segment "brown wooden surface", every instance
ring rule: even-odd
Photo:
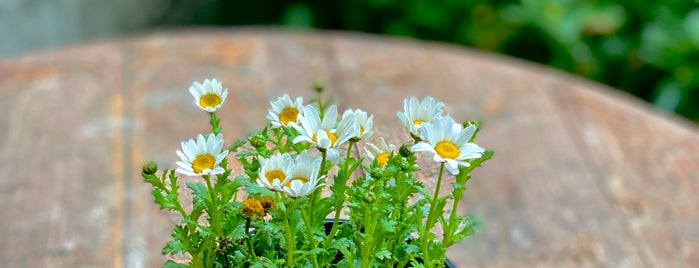
[[[40,53],[0,62],[0,230],[0,260],[3,267],[157,267],[166,259],[159,254],[177,218],[158,210],[139,174],[141,164],[153,159],[162,167],[174,168],[178,143],[208,129],[208,117],[194,106],[187,90],[191,82],[216,76],[229,91],[229,98],[220,114],[227,142],[263,126],[269,100],[285,93],[311,98],[310,84],[316,79],[326,80],[339,108],[360,108],[375,114],[376,139],[384,134],[396,143],[406,137],[394,113],[402,108],[402,98],[430,95],[446,103],[448,112],[458,120],[479,119],[485,122],[477,143],[496,152],[496,157],[475,173],[462,205],[463,212],[480,215],[485,225],[482,231],[450,249],[449,256],[461,267],[699,267],[699,133],[696,126],[674,116],[659,114],[646,104],[611,89],[535,65],[446,45],[333,32],[306,33],[255,29],[225,29],[160,33]]]

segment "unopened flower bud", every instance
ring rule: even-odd
[[[375,168],[377,169],[371,169],[369,173],[371,177],[376,179],[383,178],[385,174],[384,175],[384,170],[379,168]]]
[[[463,123],[463,127],[466,128],[470,126],[473,126],[477,128],[469,141],[469,142],[473,142],[473,141],[477,135],[480,130],[481,126],[481,123],[478,121],[468,121]]]
[[[151,175],[156,173],[157,171],[157,164],[153,163],[155,162],[150,162],[145,165],[144,165],[142,169],[142,173],[146,175]]]
[[[266,140],[265,138],[259,135],[258,135],[251,137],[249,140],[252,146],[256,148],[260,148],[265,146],[267,141]]]
[[[363,196],[363,201],[369,204],[371,204],[375,202],[376,200],[376,195],[372,192],[370,192]]]
[[[472,121],[467,121],[463,122],[463,127],[466,128],[470,126],[474,126],[478,127],[478,123],[476,121],[470,120]]]
[[[399,149],[399,153],[401,157],[407,158],[413,156],[414,154],[410,149],[410,148],[412,145],[410,143],[406,143],[402,145],[401,146]]]
[[[322,93],[325,87],[324,83],[320,81],[315,81],[313,84],[313,89],[318,93]]]

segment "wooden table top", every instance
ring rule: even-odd
[[[191,82],[216,77],[231,93],[220,115],[226,137],[237,138],[263,126],[270,100],[284,93],[307,98],[314,96],[309,87],[315,79],[325,80],[340,109],[359,108],[375,114],[375,129],[389,129],[374,136],[396,136],[399,125],[396,115],[405,97],[430,95],[444,102],[454,119],[479,119],[485,122],[477,143],[497,154],[473,175],[463,202],[463,212],[479,215],[485,225],[480,232],[451,248],[448,255],[461,267],[699,267],[699,132],[696,126],[675,116],[658,113],[647,104],[606,87],[533,64],[458,47],[416,41],[334,32],[294,32],[264,29],[201,29],[152,34],[34,54],[0,62],[0,227],[0,259],[6,267],[157,267],[166,259],[159,254],[178,218],[159,211],[139,173],[141,165],[152,159],[162,167],[174,168],[179,142],[208,130],[208,117],[194,106],[187,90]]]

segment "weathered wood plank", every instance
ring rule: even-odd
[[[0,67],[0,157],[0,209],[3,213],[0,222],[0,259],[5,267],[66,267],[119,265],[122,255],[121,248],[124,204],[123,181],[125,177],[122,127],[129,122],[122,115],[124,99],[121,89],[122,76],[121,67],[124,59],[119,46],[105,44],[53,53],[41,54],[3,62]]]
[[[678,124],[672,116],[663,116],[651,110],[649,106],[627,96],[611,94],[582,81],[571,83],[567,80],[556,80],[555,85],[566,89],[554,91],[559,109],[568,120],[567,129],[576,140],[579,149],[589,161],[589,165],[598,188],[602,189],[615,210],[623,215],[623,223],[635,242],[642,257],[653,267],[699,267],[699,197],[699,137],[695,127],[686,123]]]

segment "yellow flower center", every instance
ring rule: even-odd
[[[386,153],[381,153],[376,156],[376,159],[379,165],[379,166],[384,167],[387,162],[389,158],[390,154],[391,153],[384,152]]]
[[[359,135],[357,136],[362,136],[364,134],[365,128],[361,126],[360,127]]]
[[[282,124],[286,125],[290,122],[296,122],[299,112],[296,108],[292,107],[288,107],[284,109],[279,113],[279,118]]]
[[[413,123],[415,126],[419,126],[425,122],[426,121],[421,120],[417,119],[419,120],[414,120]]]
[[[215,158],[213,156],[206,154],[201,154],[203,155],[198,155],[192,162],[192,168],[195,174],[200,174],[203,170],[208,169],[214,169],[215,162]]]
[[[199,105],[204,108],[214,108],[220,104],[221,104],[222,100],[221,99],[218,95],[212,93],[201,96],[199,99]]]
[[[338,138],[336,134],[326,130],[323,130],[327,133],[326,134],[331,141],[331,147],[334,146],[334,145]],[[315,133],[312,138],[314,142],[318,143],[317,136]]]
[[[443,158],[446,158],[455,159],[458,157],[459,153],[459,149],[456,145],[449,141],[441,141],[434,148],[437,154]]]
[[[274,181],[275,179],[281,182],[286,178],[286,174],[283,171],[279,170],[272,170],[265,173],[265,176],[267,180],[270,185],[274,185]]]
[[[304,177],[296,177],[292,179],[286,184],[286,187],[291,187],[291,182],[295,181],[296,180],[297,180],[303,183],[304,184],[306,184],[308,181],[308,179]]]

